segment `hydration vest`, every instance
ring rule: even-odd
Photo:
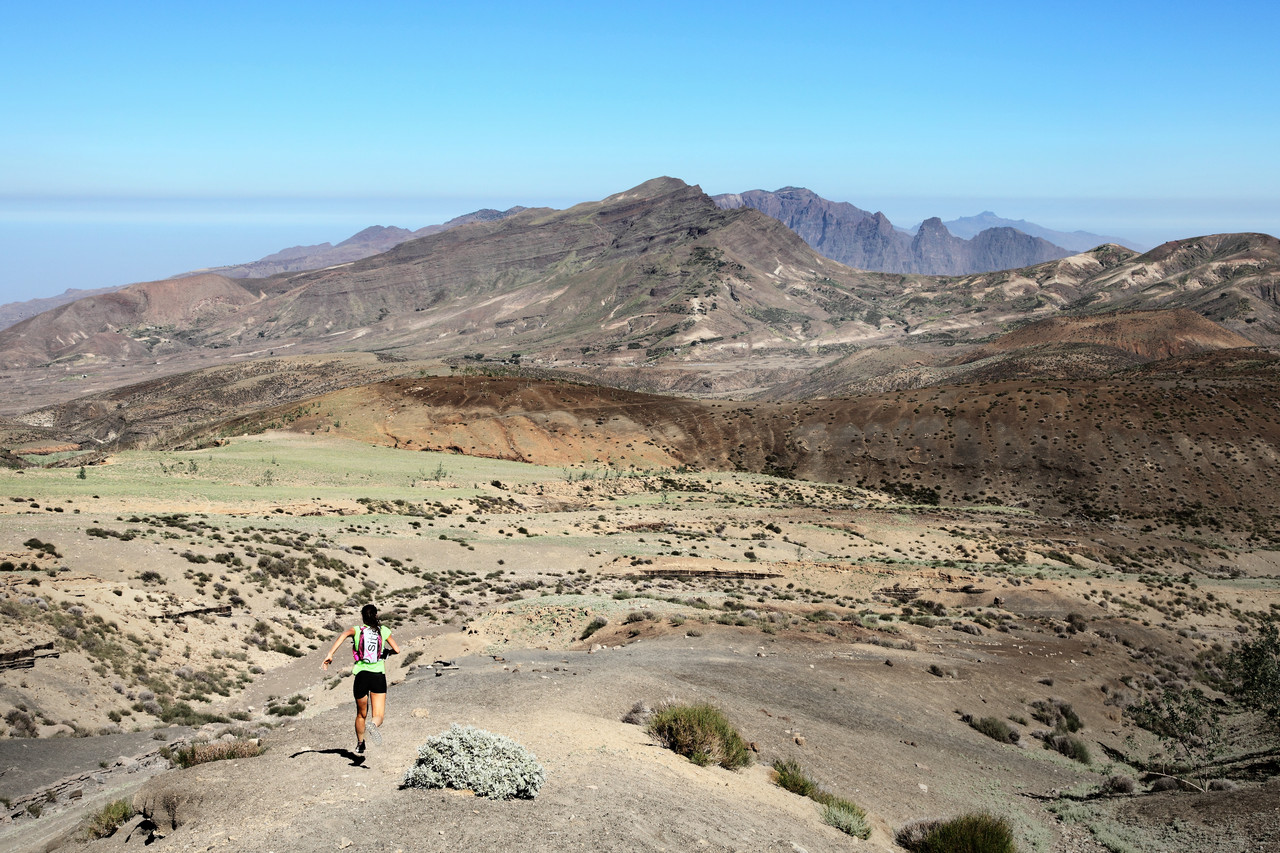
[[[353,637],[353,663],[376,663],[380,661],[382,656],[382,640],[381,631],[372,629],[367,626],[361,626]]]

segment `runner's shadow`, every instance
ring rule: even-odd
[[[367,756],[360,755],[349,749],[341,748],[333,748],[324,750],[308,749],[301,750],[291,755],[290,758],[296,758],[305,754],[337,755],[349,760],[351,766],[369,769],[363,765]]]

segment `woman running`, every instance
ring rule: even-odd
[[[379,623],[377,608],[372,604],[366,604],[361,611],[363,625],[348,629],[337,638],[320,667],[327,671],[337,650],[347,638],[352,638],[355,676],[353,690],[356,706],[355,729],[358,742],[356,752],[363,755],[365,748],[366,718],[370,718],[372,727],[367,730],[374,744],[382,745],[380,727],[384,718],[387,685],[384,658],[389,654],[399,654],[400,650],[389,629]]]

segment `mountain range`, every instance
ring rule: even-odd
[[[714,196],[717,205],[726,209],[752,207],[782,222],[823,255],[855,268],[888,272],[936,275],[956,275],[1022,267],[1071,255],[1072,251],[1017,229],[1003,226],[987,228],[966,239],[951,234],[939,218],[926,219],[912,235],[894,227],[883,213],[871,213],[847,203],[829,201],[806,189],[788,187],[772,192],[760,190]]]
[[[328,268],[239,280],[211,273],[136,285],[55,308],[0,332],[0,447],[189,447],[268,428],[323,429],[363,441],[554,463],[578,455],[623,465],[681,464],[917,489],[915,467],[925,464],[938,498],[964,503],[991,497],[1069,512],[1106,512],[1109,505],[1182,507],[1180,484],[1205,477],[1201,458],[1235,460],[1214,472],[1211,498],[1246,515],[1265,502],[1273,472],[1271,399],[1280,362],[1264,348],[1280,345],[1280,241],[1263,234],[1229,234],[1173,241],[1142,255],[1114,244],[1024,268],[956,277],[867,272],[825,258],[780,222],[749,206],[723,209],[697,187],[663,177],[568,210],[530,209],[406,241],[383,253]],[[430,402],[443,372],[457,374],[448,391],[455,419],[437,423]],[[1111,473],[1134,464],[1151,466],[1145,480]],[[1050,417],[1071,427],[1055,441],[1043,423]],[[497,393],[476,372],[511,380]],[[631,431],[599,428],[625,415]],[[572,416],[556,408],[568,397],[578,400]],[[316,411],[347,413],[321,424]],[[1239,436],[1267,436],[1256,447]]]
[[[517,206],[504,211],[484,209],[460,216],[443,223],[412,230],[391,226],[372,226],[335,245],[325,243],[287,248],[250,263],[203,269],[181,274],[185,276],[214,273],[235,279],[248,278],[264,278],[275,274],[321,268],[350,262],[384,252],[406,241],[439,233],[466,224],[497,221],[523,211],[524,207]]]
[[[1109,242],[1140,250],[1132,241],[1080,232],[1059,232],[1022,220],[1004,220],[988,212],[939,224],[931,219],[925,235],[916,241],[924,223],[908,231],[894,227],[882,214],[872,214],[848,203],[827,201],[805,189],[786,188],[773,193],[758,190],[714,197],[718,205],[725,208],[752,206],[785,223],[814,248],[831,258],[867,270],[947,274],[1012,268],[1081,251]],[[337,244],[324,243],[286,248],[253,262],[194,270],[173,277],[190,277],[212,272],[233,279],[258,278],[349,263],[386,251],[401,243],[467,224],[500,220],[527,209],[518,205],[505,211],[483,209],[415,230],[389,226],[372,226]],[[69,290],[60,295],[0,305],[0,329],[82,297],[118,291],[123,285],[89,290]],[[984,230],[1013,228],[1018,234],[996,231],[974,241]],[[1055,245],[1050,247],[1025,236],[1038,237]]]
[[[1051,229],[1023,219],[1013,220],[1001,217],[990,211],[984,211],[977,215],[948,220],[943,223],[950,233],[964,239],[973,238],[983,230],[1002,227],[1013,228],[1034,237],[1038,237],[1074,252],[1086,251],[1104,243],[1114,243],[1141,252],[1153,247],[1126,238],[1094,234],[1081,230],[1067,232]],[[909,230],[913,234],[920,230],[918,225]]]
[[[1142,256],[1114,244],[1020,269],[952,277],[891,274],[850,268],[820,255],[778,220],[750,207],[722,208],[695,186],[663,177],[602,200],[564,210],[530,209],[476,221],[398,244],[387,252],[323,269],[280,273],[261,279],[235,279],[212,273],[141,284],[55,308],[0,332],[0,363],[6,370],[51,365],[88,374],[108,363],[141,364],[169,371],[192,359],[220,361],[284,347],[292,352],[376,351],[407,358],[459,357],[463,353],[600,373],[644,369],[649,388],[662,389],[760,393],[855,351],[892,344],[949,352],[1006,332],[1013,326],[1051,316],[1171,308],[1189,309],[1257,345],[1280,342],[1277,299],[1280,255],[1275,238],[1259,235],[1222,235],[1168,243]]]

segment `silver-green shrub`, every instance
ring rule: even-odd
[[[495,799],[534,798],[546,778],[545,771],[532,754],[514,740],[475,727],[453,724],[449,730],[433,737],[419,747],[417,761],[405,774],[402,787],[447,788],[473,791],[476,795]]]
[[[825,806],[822,817],[825,823],[834,827],[847,834],[864,840],[870,837],[871,828],[864,810],[849,801],[838,800],[830,802]]]

